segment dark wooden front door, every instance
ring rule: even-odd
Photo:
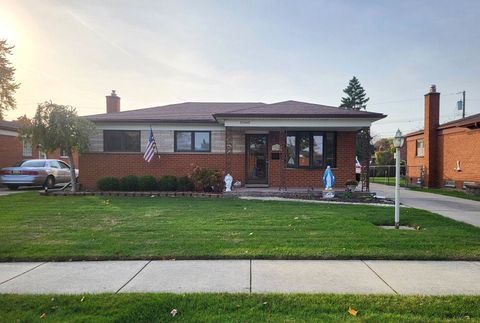
[[[268,184],[268,134],[246,134],[246,184]]]

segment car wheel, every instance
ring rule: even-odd
[[[7,185],[7,188],[11,190],[17,190],[19,186],[17,185]]]
[[[55,178],[52,176],[48,176],[44,184],[44,187],[49,188],[47,189],[51,189],[54,188],[55,184]]]

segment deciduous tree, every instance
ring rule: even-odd
[[[13,46],[8,46],[6,39],[0,39],[0,120],[3,120],[5,112],[16,108],[16,101],[14,97],[15,92],[19,88],[19,84],[15,82],[14,75],[15,69],[10,62],[7,56],[12,54]]]
[[[21,132],[22,136],[31,138],[33,144],[38,145],[45,151],[63,150],[68,156],[71,168],[70,172],[72,187],[72,191],[76,192],[75,163],[73,156],[74,152],[82,152],[88,149],[89,145],[89,138],[95,128],[94,124],[84,118],[78,116],[75,108],[70,106],[60,105],[50,102],[46,102],[38,105],[36,113],[31,124],[22,127]]]

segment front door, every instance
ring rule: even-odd
[[[266,134],[246,134],[246,184],[268,184],[268,135]]]

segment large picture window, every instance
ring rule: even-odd
[[[287,167],[294,168],[324,168],[327,166],[336,167],[336,132],[288,132],[286,140],[287,152]]]
[[[175,152],[211,152],[211,132],[207,131],[175,131]]]
[[[104,130],[103,136],[104,140],[104,152],[141,152],[140,137],[140,131],[124,130]]]

